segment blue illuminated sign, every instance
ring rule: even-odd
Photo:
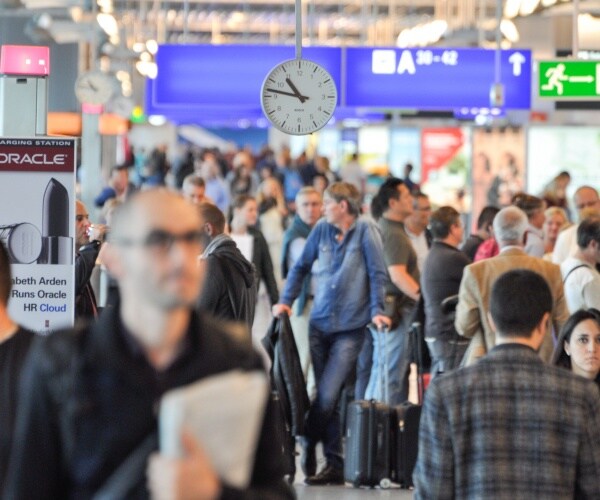
[[[251,45],[161,45],[156,56],[158,75],[155,80],[147,80],[146,113],[168,115],[175,110],[205,110],[212,107],[219,109],[230,108],[234,109],[249,108],[260,110],[260,89],[265,76],[276,64],[295,57],[295,46]],[[339,90],[341,78],[341,49],[326,47],[307,47],[302,50],[303,57],[314,61],[324,66],[334,79]]]
[[[434,109],[441,110],[465,107],[490,107],[490,89],[495,80],[495,51],[483,49],[424,48],[420,49],[372,48],[346,48],[345,105],[352,107],[366,107],[412,109]],[[504,107],[510,109],[529,109],[531,104],[531,50],[502,50],[500,60],[500,80],[504,87]]]

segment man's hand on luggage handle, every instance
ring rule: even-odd
[[[372,323],[376,325],[378,329],[384,328],[385,327],[390,328],[392,323],[391,319],[389,317],[382,315],[376,315],[371,319]]]
[[[289,316],[293,315],[292,314],[292,310],[288,305],[279,303],[281,304],[276,304],[272,306],[272,314],[275,318],[279,316],[283,313],[285,313]]]
[[[169,458],[157,453],[150,456],[147,469],[148,488],[153,500],[215,500],[221,496],[221,483],[209,459],[202,448],[193,435],[184,429],[181,438],[185,456],[181,458]]]

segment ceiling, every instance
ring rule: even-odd
[[[103,12],[113,14],[118,23],[120,48],[131,49],[134,43],[153,39],[159,43],[244,43],[293,44],[295,39],[295,0],[23,0],[0,0],[0,16],[4,8],[32,17],[30,31],[33,37],[46,35],[59,43],[82,41],[92,42],[101,47],[105,39],[96,22],[96,13]],[[438,19],[446,21],[448,26],[445,38],[448,45],[481,45],[484,39],[493,39],[497,4],[496,0],[303,0],[302,7],[303,29],[303,44],[326,45],[395,45],[400,31]],[[545,10],[544,14],[569,15],[572,11],[571,1],[561,1]],[[600,12],[600,0],[580,0],[580,12]],[[521,0],[498,0],[503,5],[516,2],[534,4],[536,13],[553,0]]]
[[[102,11],[113,13],[119,24],[121,44],[131,47],[134,42],[152,38],[161,43],[252,43],[284,44],[295,43],[295,0],[251,0],[247,1],[227,0],[210,1],[206,0],[98,0],[98,4],[85,0],[0,0],[0,6],[20,11],[33,17],[32,31],[46,31],[59,43],[66,43],[74,40],[91,41],[98,36],[93,28],[96,13]],[[474,29],[482,21],[494,18],[496,5],[494,0],[333,0],[307,1],[302,4],[304,44],[325,45],[395,45],[399,33],[404,29],[436,19],[446,19],[450,30]]]

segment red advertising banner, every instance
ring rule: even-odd
[[[463,146],[465,138],[463,132],[460,128],[441,128],[439,129],[423,129],[422,134],[422,173],[421,178],[422,182],[427,182],[431,172],[438,170],[446,166],[453,159]]]
[[[468,129],[448,127],[444,128],[426,128],[421,131],[421,163],[422,167],[421,180],[421,190],[428,195],[432,203],[437,207],[444,205],[451,205],[462,213],[467,212],[470,208],[469,186],[470,166],[470,145]]]
[[[0,171],[47,172],[73,172],[73,166],[75,162],[75,139],[41,138],[0,138]]]

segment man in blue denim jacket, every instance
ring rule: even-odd
[[[379,326],[390,325],[390,320],[383,314],[384,298],[384,283],[387,278],[381,237],[376,224],[360,218],[360,195],[357,188],[347,182],[333,183],[325,192],[324,201],[325,220],[318,222],[308,237],[303,253],[289,273],[281,303],[272,307],[275,316],[284,312],[291,314],[290,306],[301,290],[304,276],[312,271],[318,285],[310,320],[309,342],[317,386],[317,395],[307,416],[302,464],[309,485],[343,484],[343,463],[339,412],[337,406],[340,390],[355,364],[363,343],[367,324],[372,322]],[[315,447],[319,440],[323,442],[327,466],[316,476]],[[311,267],[318,260],[316,270]]]

